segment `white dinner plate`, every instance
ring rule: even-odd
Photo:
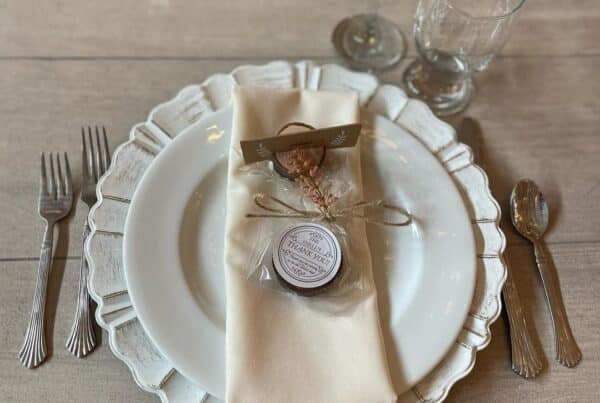
[[[159,154],[142,179],[131,202],[124,233],[124,262],[127,285],[133,305],[144,328],[156,346],[181,373],[213,395],[223,399],[225,380],[225,306],[223,260],[226,172],[232,110],[228,107],[192,125]],[[382,326],[393,380],[399,395],[428,374],[443,357],[455,341],[465,321],[472,300],[476,274],[476,255],[473,231],[463,200],[449,175],[437,159],[414,137],[383,117],[362,116],[371,128],[361,142],[365,195],[368,199],[383,198],[408,209],[415,216],[415,224],[407,228],[384,228],[370,225],[367,229],[380,305]]]

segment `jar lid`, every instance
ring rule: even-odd
[[[273,259],[274,269],[282,281],[293,288],[306,291],[319,289],[327,285],[334,280],[340,269],[342,260],[341,248],[338,240],[331,230],[322,225],[314,223],[299,223],[287,227],[281,234],[273,246]]]

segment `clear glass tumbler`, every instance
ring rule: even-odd
[[[414,34],[420,58],[411,64],[404,73],[404,82],[409,95],[424,100],[437,115],[449,115],[460,111],[468,105],[473,91],[472,75],[485,69],[507,41],[513,20],[525,0],[419,0],[414,25]]]

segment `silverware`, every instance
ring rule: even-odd
[[[567,367],[574,367],[580,362],[582,355],[573,336],[568,320],[562,297],[556,268],[543,240],[543,235],[547,228],[549,219],[548,209],[545,199],[535,183],[528,179],[523,179],[516,184],[512,192],[510,199],[511,218],[514,226],[521,235],[533,243],[535,255],[539,271],[544,287],[553,322],[556,354],[556,360]]]
[[[534,341],[534,336],[536,341],[538,340],[537,334],[528,322],[514,282],[511,273],[511,268],[507,265],[507,278],[503,290],[503,298],[505,303],[505,307],[509,322],[510,337],[511,345],[512,368],[515,373],[525,378],[536,378],[543,368],[543,358]]]
[[[99,179],[110,165],[110,155],[105,127],[102,127],[102,143],[98,126],[95,127],[95,146],[91,127],[87,126],[87,132],[82,126],[82,176],[81,199],[89,208],[97,202],[96,185]],[[77,305],[73,324],[66,345],[67,349],[78,358],[82,358],[89,354],[95,347],[96,343],[90,304],[90,298],[87,287],[89,272],[87,261],[82,250]],[[83,244],[87,238],[90,232],[86,215],[83,232]]]
[[[56,223],[68,215],[72,207],[73,201],[73,195],[70,169],[67,154],[64,154],[64,170],[61,164],[58,153],[54,157],[50,152],[49,159],[50,174],[48,179],[44,154],[41,155],[41,176],[38,209],[39,215],[47,222],[41,249],[37,275],[36,285],[34,293],[32,310],[23,345],[19,353],[19,361],[28,368],[34,368],[40,365],[47,357],[47,352],[45,338],[45,303],[48,279],[51,267],[53,240],[53,230]]]
[[[541,371],[545,364],[545,357],[539,348],[539,338],[535,329],[529,320],[527,313],[524,309],[518,294],[517,287],[512,276],[512,270],[507,262],[507,278],[502,292],[505,308],[509,323],[512,366],[513,371],[524,378],[535,378]],[[474,118],[466,117],[460,121],[457,130],[460,141],[469,145],[473,153],[474,162],[479,165],[483,164],[482,130],[478,122]]]

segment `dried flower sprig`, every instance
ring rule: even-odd
[[[288,157],[288,166],[291,173],[295,176],[295,180],[300,186],[305,194],[324,214],[328,214],[330,207],[338,199],[331,191],[331,185],[329,184],[322,186],[324,178],[323,174],[319,169],[319,164],[315,159],[314,155],[306,150],[298,149],[291,151]]]

